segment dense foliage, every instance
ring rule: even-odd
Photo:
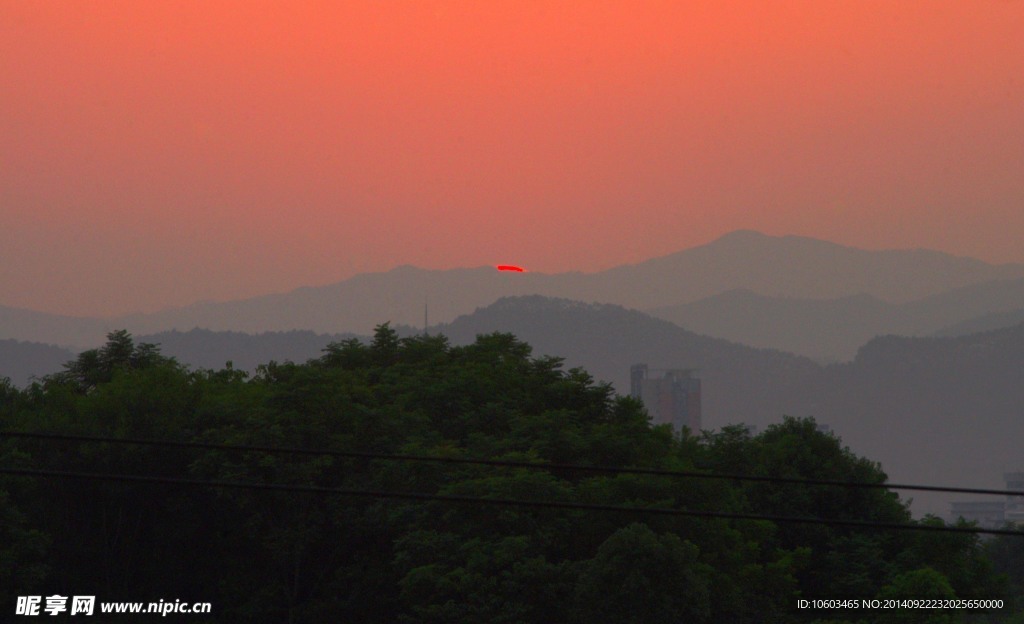
[[[1006,539],[985,546],[972,536],[777,522],[455,502],[105,480],[0,476],[0,604],[12,606],[16,595],[57,592],[96,595],[102,600],[181,600],[213,602],[215,614],[207,621],[528,622],[743,622],[900,621],[891,613],[797,610],[798,598],[876,598],[926,591],[942,596],[1015,599],[1006,577],[993,569],[992,560],[1021,579],[1021,545]],[[63,370],[23,390],[0,383],[0,429],[227,444],[639,467],[876,482],[887,479],[877,464],[855,456],[811,420],[788,419],[755,436],[742,427],[679,437],[664,427],[651,427],[641,404],[615,394],[580,369],[564,371],[558,358],[532,358],[530,347],[508,334],[481,335],[472,346],[452,347],[442,335],[401,338],[385,324],[368,345],[354,340],[331,344],[320,358],[304,364],[271,362],[251,377],[234,369],[190,371],[151,345],[136,345],[125,331],[112,334],[104,347],[81,354]],[[827,488],[785,484],[302,455],[219,449],[1,438],[0,467],[310,485],[334,488],[793,516],[839,517],[882,522],[911,522],[906,504],[884,489]],[[941,611],[912,621],[1011,621],[1012,605],[995,613]]]

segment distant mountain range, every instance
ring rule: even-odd
[[[646,310],[650,314],[695,331],[758,347],[772,347],[811,357],[821,361],[850,361],[862,345],[875,336],[893,334],[909,336],[942,335],[959,335],[1014,325],[1024,321],[1024,278],[974,284],[906,303],[892,303],[864,294],[833,299],[805,299],[765,296],[749,290],[733,290],[692,303]]]
[[[697,368],[708,385],[703,399],[713,427],[736,418],[763,424],[778,415],[768,407],[780,401],[787,388],[803,383],[822,369],[809,359],[774,350],[757,349],[694,333],[643,313],[608,304],[590,304],[533,295],[505,298],[449,323],[430,326],[430,333],[445,333],[454,344],[470,344],[479,333],[511,332],[534,347],[535,355],[565,356],[567,367],[584,366],[596,378],[612,382],[619,392],[628,392],[628,367],[642,361],[654,367]],[[237,368],[250,371],[269,360],[302,362],[319,356],[327,343],[357,336],[353,334],[317,334],[307,331],[279,332],[252,334],[194,329],[187,332],[172,331],[134,336],[135,341],[159,344],[162,353],[192,367],[220,369],[229,361]],[[37,376],[55,372],[75,355],[69,350],[37,343],[0,341],[0,360],[8,362],[18,360],[35,363],[30,369],[4,373],[23,384],[31,373]],[[405,336],[421,333],[423,329],[400,325],[395,328]],[[745,392],[733,391],[740,386]]]
[[[322,355],[323,349],[330,343],[358,337],[354,334],[318,334],[310,331],[268,332],[257,334],[199,329],[193,329],[187,332],[171,331],[139,336],[135,341],[158,344],[162,353],[192,367],[219,370],[229,361],[235,369],[253,372],[259,365],[273,360],[280,362],[289,361],[302,363]]]
[[[196,328],[252,332],[306,330],[322,333],[370,333],[373,326],[385,320],[421,327],[425,303],[434,322],[447,322],[480,306],[485,306],[504,296],[533,294],[620,305],[637,309],[659,309],[662,316],[676,314],[668,310],[742,288],[767,298],[834,299],[863,295],[896,305],[989,281],[1024,279],[1024,264],[995,265],[932,251],[866,251],[804,237],[775,237],[741,230],[704,245],[652,260],[595,273],[503,273],[489,267],[440,271],[402,267],[383,273],[363,274],[333,285],[300,288],[290,292],[227,302],[207,302],[148,314],[106,319],[71,318],[0,307],[0,337],[80,347],[98,343],[111,328],[126,328],[137,334]],[[743,334],[729,330],[718,334],[732,338]],[[802,351],[823,358],[821,350],[809,349]],[[849,337],[836,343],[848,351]],[[987,308],[977,311],[977,315],[999,311]],[[967,317],[951,319],[949,323],[967,321]],[[837,352],[829,347],[824,354]]]
[[[102,340],[107,333],[124,327],[117,325],[118,319],[109,320],[93,318],[64,316],[10,307],[0,306],[0,339],[47,343],[71,347],[86,347],[94,345]]]
[[[934,483],[1003,488],[1002,473],[1024,469],[1024,323],[1009,327],[965,336],[908,338],[893,336],[876,338],[862,348],[853,362],[826,367],[813,381],[792,395],[794,401],[786,407],[799,414],[813,414],[828,424],[856,451],[881,462],[893,481]],[[913,498],[937,513],[946,513],[949,497],[912,493]]]
[[[1024,469],[1024,324],[966,336],[909,338],[888,336],[868,341],[850,363],[822,366],[807,358],[769,349],[758,349],[690,332],[666,321],[614,305],[584,303],[538,296],[508,297],[447,323],[430,326],[430,333],[445,333],[454,344],[470,343],[478,333],[511,332],[534,347],[534,354],[564,356],[566,367],[582,366],[598,379],[611,382],[619,393],[628,393],[629,366],[642,362],[654,368],[696,368],[703,382],[704,426],[709,430],[740,421],[762,429],[785,415],[812,416],[831,427],[854,451],[881,462],[893,481],[1000,487],[1001,472]],[[352,335],[317,335],[307,331],[256,335],[196,330],[137,336],[137,341],[161,343],[163,352],[193,366],[220,368],[228,359],[244,370],[273,359],[300,361],[317,356],[326,344]],[[72,354],[50,346],[0,341],[0,362],[21,361],[53,365],[52,373]],[[945,514],[949,497],[914,494],[918,510]],[[421,327],[398,327],[405,336],[423,331]]]
[[[7,378],[17,386],[22,387],[28,384],[33,377],[40,377],[61,370],[63,364],[74,358],[75,353],[70,350],[57,346],[32,342],[9,340],[0,340],[0,380]]]
[[[1024,309],[1017,309],[1005,312],[990,313],[945,327],[937,331],[932,335],[943,337],[966,335],[1008,327],[1024,323]]]

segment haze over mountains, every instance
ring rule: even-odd
[[[5,377],[18,387],[26,386],[35,377],[39,377],[59,371],[63,365],[74,357],[75,353],[69,349],[42,343],[0,339],[0,384]]]
[[[150,314],[104,319],[74,318],[0,307],[0,337],[84,348],[95,345],[112,329],[126,328],[137,334],[196,328],[251,332],[306,330],[322,333],[368,333],[383,320],[422,327],[424,303],[428,301],[431,322],[446,322],[504,296],[538,294],[589,302],[611,303],[654,313],[699,331],[759,346],[787,349],[817,358],[834,360],[850,357],[860,343],[878,333],[929,332],[982,315],[1011,311],[1010,303],[967,294],[963,303],[949,304],[941,312],[902,306],[962,287],[996,281],[1024,279],[1024,264],[995,265],[932,251],[866,251],[799,236],[772,237],[750,231],[737,231],[704,245],[659,258],[595,273],[501,273],[490,267],[429,271],[406,266],[383,273],[363,274],[335,284],[229,302],[205,302]],[[793,318],[797,328],[824,327],[805,341],[793,336]],[[997,294],[1010,286],[993,286]],[[742,288],[750,293],[729,293]],[[752,334],[751,326],[764,329]]]
[[[638,311],[609,304],[591,304],[539,296],[506,297],[447,323],[430,326],[429,333],[445,333],[454,344],[471,343],[477,334],[495,331],[511,332],[534,347],[534,354],[564,356],[566,367],[582,366],[598,379],[611,382],[619,393],[628,393],[628,368],[634,363],[646,363],[655,368],[696,368],[703,382],[704,428],[712,429],[742,421],[762,429],[785,415],[812,416],[831,427],[856,452],[881,462],[894,482],[923,482],[999,488],[1001,472],[1021,469],[1020,442],[1024,437],[1024,324],[966,336],[909,338],[890,336],[871,339],[850,363],[824,366],[807,358],[771,349],[759,349],[695,333]],[[328,342],[352,336],[297,332],[260,334],[194,330],[135,336],[138,342],[160,342],[162,352],[194,367],[221,368],[228,359],[247,371],[272,359],[301,361],[318,356]],[[0,341],[0,363],[18,360],[51,367],[36,374],[54,372],[73,354],[53,346]],[[917,511],[945,514],[950,497],[914,494]],[[398,327],[405,336],[420,333],[422,327]]]
[[[657,368],[697,368],[703,383],[704,426],[710,430],[741,421],[762,429],[785,415],[812,416],[829,427],[855,451],[881,463],[894,483],[930,483],[1000,488],[1002,473],[1024,469],[1021,442],[1024,438],[1024,324],[966,336],[907,338],[887,335],[868,342],[851,363],[823,366],[804,358],[772,350],[757,349],[699,335],[635,311],[609,305],[592,305],[540,297],[521,297],[502,300],[434,329],[459,344],[470,342],[477,333],[508,330],[533,345],[536,354],[558,354],[566,357],[566,366],[582,366],[598,378],[612,382],[620,394],[629,392],[629,365],[642,362]],[[915,511],[946,515],[949,501],[966,497],[914,492]]]
[[[455,344],[469,344],[481,333],[510,332],[533,346],[535,354],[565,357],[565,367],[583,367],[597,379],[611,382],[620,394],[629,393],[629,368],[633,363],[646,363],[654,368],[693,368],[704,381],[703,404],[710,428],[741,421],[762,425],[778,417],[776,406],[790,388],[799,385],[820,371],[820,366],[809,359],[770,349],[757,349],[695,333],[637,311],[610,304],[586,304],[574,301],[533,295],[501,299],[493,304],[458,318],[451,323],[431,327],[429,332],[445,334]]]
[[[0,305],[0,339],[4,339],[47,343],[56,345],[85,348],[96,345],[109,332],[119,328],[115,325],[120,319],[103,319],[58,315],[4,306]]]
[[[245,371],[271,360],[303,361],[317,356],[328,342],[371,333],[374,325],[390,320],[406,334],[422,332],[424,300],[428,298],[432,333],[443,332],[455,343],[469,343],[478,332],[509,331],[534,346],[535,354],[558,355],[627,393],[629,365],[642,362],[656,368],[697,368],[704,384],[704,426],[711,429],[740,421],[762,428],[786,415],[816,415],[856,451],[881,462],[894,481],[918,481],[998,487],[1001,471],[1021,469],[1020,441],[1024,431],[1024,265],[993,265],[930,251],[865,251],[805,238],[767,236],[745,230],[676,254],[593,274],[507,274],[488,267],[439,271],[401,267],[385,273],[364,274],[340,283],[231,302],[198,304],[152,314],[106,319],[75,318],[0,307],[0,373],[19,385],[57,370],[79,350],[101,345],[108,331],[127,327],[140,342],[160,343],[163,352],[193,367],[220,368],[229,360]],[[945,513],[948,498],[916,495],[918,510]],[[823,367],[824,360],[847,362]]]
[[[890,334],[917,336],[936,334],[959,335],[1008,326],[1024,321],[1024,278],[974,284],[905,303],[893,303],[865,294],[829,299],[770,297],[745,289],[733,290],[691,303],[647,310],[653,315],[698,332],[721,337],[753,346],[777,348],[824,361],[850,361],[863,344],[875,336]]]

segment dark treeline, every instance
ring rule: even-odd
[[[161,484],[0,476],[0,608],[11,614],[17,595],[96,595],[99,601],[211,601],[215,613],[204,621],[305,622],[1023,622],[1024,539],[1008,537],[983,542],[973,535],[559,509],[547,509]],[[122,331],[24,390],[0,383],[0,429],[199,442],[675,469],[884,483],[886,477],[877,463],[855,456],[810,420],[789,419],[754,436],[740,426],[681,438],[665,427],[651,427],[640,403],[618,396],[580,369],[564,370],[558,357],[532,358],[530,347],[509,334],[481,335],[471,346],[451,347],[444,336],[400,337],[385,324],[367,345],[355,339],[330,344],[321,357],[303,364],[269,362],[252,376],[232,368],[192,371]],[[886,490],[533,470],[529,469],[29,439],[0,438],[0,467],[129,474],[502,498],[912,523],[906,502]],[[1006,607],[996,611],[800,611],[798,598],[866,599],[879,597],[1004,599]]]

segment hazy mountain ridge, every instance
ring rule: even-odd
[[[117,328],[117,320],[59,315],[0,305],[0,339],[9,339],[27,342],[34,342],[71,347],[94,344],[101,341],[107,333]]]
[[[612,383],[618,392],[625,394],[629,392],[629,366],[644,362],[654,368],[695,368],[705,382],[703,398],[707,427],[717,427],[740,418],[749,422],[768,422],[777,414],[769,407],[781,399],[786,389],[799,385],[821,369],[809,359],[770,349],[757,349],[697,334],[646,314],[611,304],[591,304],[539,296],[505,298],[453,321],[430,328],[431,333],[444,333],[456,344],[469,344],[477,334],[496,331],[511,332],[533,346],[535,355],[553,355],[565,357],[567,367],[583,366],[596,378]],[[742,386],[743,393],[730,390]]]
[[[832,425],[848,444],[882,462],[889,474],[900,479],[980,486],[999,487],[1002,472],[1024,470],[1020,443],[1024,438],[1024,324],[955,338],[881,336],[864,345],[851,363],[829,366],[795,398],[801,413],[814,414]],[[929,500],[933,497],[915,494],[918,500]]]
[[[824,299],[866,294],[885,301],[903,303],[971,284],[1002,279],[1024,279],[1024,264],[995,265],[932,251],[866,251],[814,239],[793,236],[773,237],[746,230],[728,234],[710,243],[661,257],[596,273],[503,273],[491,267],[444,270],[428,270],[405,266],[381,273],[362,274],[335,284],[228,302],[206,302],[149,314],[135,314],[107,320],[85,319],[103,327],[96,339],[68,343],[86,347],[112,328],[125,327],[136,333],[152,333],[174,329],[185,331],[194,328],[253,332],[303,330],[325,333],[351,332],[366,334],[382,320],[422,327],[424,304],[428,303],[431,322],[447,322],[475,308],[488,305],[503,296],[536,294],[647,309],[687,304],[743,287],[764,296]],[[51,331],[55,338],[26,331],[24,323],[0,322],[0,337],[62,343],[76,333],[55,327]]]
[[[1009,327],[1024,323],[1024,308],[1010,311],[986,314],[941,328],[931,335],[938,337],[949,337],[965,335]]]
[[[1014,324],[1015,316],[997,316],[1024,307],[1024,278],[973,284],[907,303],[895,304],[867,295],[822,300],[765,296],[749,290],[734,290],[689,304],[645,310],[651,314],[692,330],[758,347],[773,347],[827,361],[849,361],[865,342],[878,335],[895,334],[914,336],[930,335],[944,329],[950,335],[970,333],[973,326],[967,325],[961,331],[951,330],[952,325],[990,315],[987,326],[980,326],[977,330],[998,328]]]
[[[234,368],[251,372],[260,364],[265,364],[272,360],[302,362],[321,356],[323,350],[329,343],[360,337],[353,334],[319,334],[305,330],[251,334],[240,332],[193,329],[187,332],[171,331],[139,336],[135,341],[158,344],[162,353],[191,367],[218,370],[224,367],[227,361],[231,361]]]
[[[28,384],[33,377],[41,377],[59,371],[65,363],[73,359],[75,355],[73,351],[57,346],[43,343],[0,339],[0,379],[9,378],[14,385],[22,387]]]
[[[149,332],[165,329],[182,329],[186,326],[250,332],[308,330],[323,333],[340,333],[357,327],[363,333],[369,333],[376,324],[386,321],[422,324],[425,303],[438,318],[471,308],[480,298],[493,300],[503,294],[502,280],[512,280],[515,276],[499,274],[492,268],[456,269],[445,271],[433,271],[404,266],[387,272],[363,274],[335,284],[319,287],[303,287],[289,292],[221,303],[207,303],[150,314],[125,317],[126,326]]]
[[[825,300],[766,296],[747,289],[737,289],[688,304],[652,309],[645,312],[691,330],[756,347],[772,347],[824,361],[839,361],[852,359],[857,349],[873,336],[902,330],[907,324],[907,315],[897,306],[865,294]]]
[[[642,309],[691,302],[730,290],[745,288],[768,296],[825,299],[865,294],[896,303],[906,302],[940,293],[973,283],[1024,277],[1024,264],[991,265],[977,259],[960,257],[932,250],[864,250],[806,237],[794,236],[775,237],[748,230],[740,230],[723,236],[708,244],[633,265],[611,269],[604,274],[630,274],[635,278],[645,274],[672,274],[684,284],[688,298],[651,304],[635,303],[630,305]]]

